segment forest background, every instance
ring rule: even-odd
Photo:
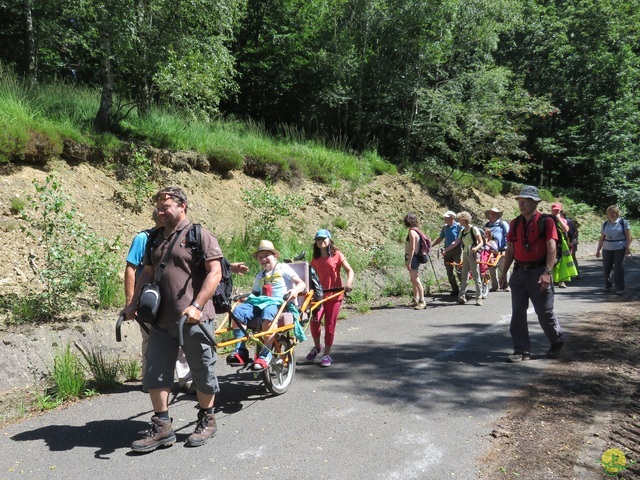
[[[617,202],[632,216],[640,213],[640,27],[640,6],[629,0],[581,0],[559,1],[529,0],[275,0],[153,0],[48,0],[1,0],[0,5],[0,61],[4,68],[35,84],[57,81],[87,89],[101,100],[87,120],[88,141],[103,147],[111,134],[149,141],[161,147],[176,148],[168,139],[158,139],[127,122],[133,117],[143,118],[158,108],[177,110],[188,119],[208,120],[232,119],[257,122],[273,134],[318,139],[328,145],[359,154],[373,151],[391,162],[423,174],[425,182],[439,182],[432,171],[467,171],[541,185],[601,208]],[[0,117],[3,131],[0,160],[24,160],[24,144],[43,134],[35,127],[27,128],[5,112]],[[227,151],[208,155],[234,156]]]

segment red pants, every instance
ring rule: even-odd
[[[321,320],[324,315],[325,331],[325,345],[331,347],[334,342],[336,325],[342,302],[342,300],[328,300],[321,305],[310,325],[311,336],[315,339],[321,338]]]

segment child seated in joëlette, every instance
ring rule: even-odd
[[[486,242],[485,243],[485,250],[489,251],[491,253],[498,252],[499,248],[497,242],[494,238],[491,229],[485,226],[484,230]]]
[[[252,294],[245,301],[233,310],[234,321],[232,323],[234,338],[242,338],[244,334],[237,325],[236,321],[256,331],[267,331],[271,326],[283,301],[295,301],[298,295],[306,290],[306,284],[287,263],[278,263],[279,253],[274,247],[273,243],[267,240],[261,240],[257,249],[253,255],[261,265],[262,269],[255,277]],[[272,354],[270,348],[273,342],[273,334],[264,340],[264,345],[253,365],[253,370],[259,371],[267,368],[272,358]],[[238,342],[234,352],[227,357],[227,364],[234,366],[245,365],[249,360],[249,353],[244,342]]]

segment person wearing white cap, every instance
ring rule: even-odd
[[[449,210],[443,214],[445,224],[441,230],[438,238],[432,243],[432,248],[444,241],[445,248],[451,245],[458,237],[459,233],[462,228],[460,224],[456,221],[456,213]],[[451,289],[451,296],[458,297],[459,291],[458,280],[460,280],[459,276],[454,268],[453,263],[460,263],[462,252],[461,245],[456,248],[449,250],[443,256],[448,279]]]
[[[512,220],[507,238],[508,243],[501,278],[501,287],[506,286],[506,272],[514,261],[516,265],[508,282],[511,288],[512,308],[510,330],[514,351],[507,359],[511,362],[518,362],[529,359],[531,343],[528,329],[527,316],[529,301],[533,304],[540,325],[551,345],[547,353],[548,358],[557,358],[564,344],[565,335],[554,312],[554,292],[552,272],[556,259],[556,243],[558,239],[558,233],[552,217],[545,217],[544,235],[539,228],[540,212],[536,209],[540,200],[536,186],[525,186],[516,198],[521,215]]]
[[[509,230],[509,226],[507,222],[502,219],[503,211],[495,207],[485,210],[485,217],[489,220],[485,223],[484,228],[489,228],[494,239],[498,246],[498,251],[504,253],[507,247],[507,234]],[[499,276],[501,273],[504,262],[504,256],[501,256],[498,262],[497,268],[491,268],[489,269],[491,280],[491,287],[490,291],[497,291],[499,287]],[[509,291],[509,287],[507,286],[504,290]],[[506,278],[504,283],[508,285],[507,279]],[[496,275],[496,270],[498,270],[498,275]]]

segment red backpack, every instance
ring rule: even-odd
[[[420,238],[420,247],[419,251],[417,255],[419,262],[423,264],[427,263],[431,249],[431,242],[430,238],[419,229],[416,226],[410,229],[416,231]]]

